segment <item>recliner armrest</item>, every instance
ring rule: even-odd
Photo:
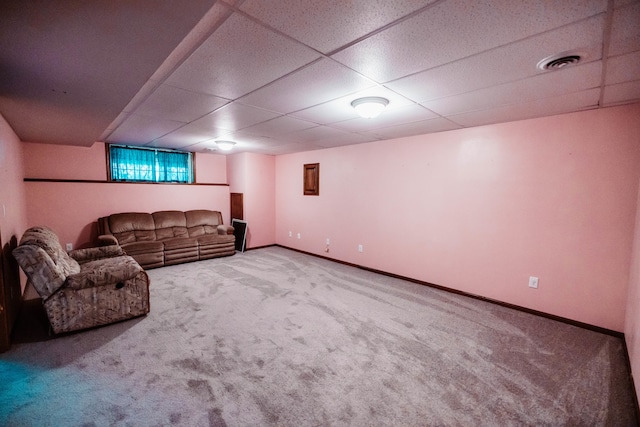
[[[91,261],[119,256],[126,255],[123,249],[118,245],[110,245],[108,246],[104,246],[89,248],[73,250],[69,252],[70,256],[81,264],[86,262]]]
[[[108,285],[114,285],[137,276],[143,269],[132,257],[125,255],[123,256],[102,259],[88,262],[83,264],[81,272],[67,277],[65,286],[74,289],[82,289],[92,287]]]

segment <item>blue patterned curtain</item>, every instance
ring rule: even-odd
[[[158,181],[163,182],[192,182],[191,176],[190,159],[190,153],[157,151]]]
[[[147,182],[176,182],[189,183],[193,181],[190,153],[162,151],[158,150],[110,145],[111,180],[117,180]]]

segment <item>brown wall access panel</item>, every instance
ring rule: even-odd
[[[243,220],[243,193],[230,193],[230,201],[231,205],[230,208],[231,215],[231,219],[236,219]]]

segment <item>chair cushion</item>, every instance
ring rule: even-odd
[[[50,228],[39,226],[26,230],[20,241],[20,245],[11,252],[40,296],[45,300],[60,288],[68,275],[80,272],[80,265],[63,250],[56,235]]]
[[[54,263],[62,269],[62,274],[67,275],[79,272],[80,268],[79,264],[72,258],[68,254],[62,247],[56,234],[49,228],[41,226],[32,227],[25,231],[20,241],[20,245],[30,245],[42,248],[51,258]]]
[[[14,257],[42,299],[46,299],[58,290],[64,283],[66,276],[62,273],[62,269],[51,261],[51,257],[42,248],[32,245],[25,245],[16,247],[12,252]]]

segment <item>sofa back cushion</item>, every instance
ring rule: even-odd
[[[222,224],[222,217],[220,211],[202,210],[191,210],[185,212],[186,222],[186,226],[188,231],[189,237],[195,237],[207,234],[217,234],[217,225]]]
[[[147,213],[120,213],[110,215],[109,220],[109,228],[111,232],[116,238],[120,245],[136,242],[145,241],[155,241],[156,237],[154,220],[151,214]]]
[[[157,240],[162,240],[177,237],[189,237],[187,230],[185,213],[181,211],[160,211],[152,214],[156,229],[156,236]]]
[[[20,241],[19,245],[12,253],[40,296],[45,300],[62,286],[68,276],[80,272],[80,265],[63,250],[55,233],[47,227],[39,226],[26,230]]]

